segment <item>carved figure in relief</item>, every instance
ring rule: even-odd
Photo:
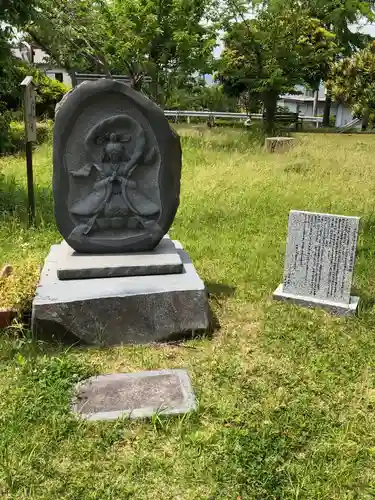
[[[156,158],[157,152],[154,147],[147,151],[145,132],[138,122],[126,115],[122,115],[105,120],[106,124],[100,123],[89,133],[85,141],[86,154],[94,159],[96,148],[100,147],[99,161],[90,161],[76,171],[70,171],[73,178],[89,178],[95,169],[95,181],[90,194],[72,204],[70,211],[74,216],[89,218],[87,222],[76,227],[71,236],[88,235],[99,218],[106,227],[111,227],[110,220],[120,220],[123,226],[134,227],[151,227],[153,222],[149,218],[158,214],[160,209],[158,205],[143,193],[140,186],[131,177],[137,167],[141,165],[148,165]],[[126,126],[131,128],[133,133],[125,133],[113,131],[103,132],[103,128],[112,130],[121,123]],[[138,202],[136,207],[130,194],[131,190],[136,191]],[[134,143],[132,147],[128,147],[130,142]],[[98,131],[102,132],[98,135]]]

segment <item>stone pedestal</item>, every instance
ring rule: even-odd
[[[336,316],[348,316],[355,315],[359,304],[359,297],[355,296],[350,296],[349,303],[341,303],[336,301],[330,300],[319,299],[309,296],[302,296],[295,294],[283,292],[283,284],[280,284],[272,295],[275,300],[280,300],[297,304],[304,307],[315,308],[315,307],[324,309]]]
[[[288,151],[293,147],[295,143],[295,139],[294,138],[286,137],[270,137],[265,139],[265,149],[266,151],[271,153],[278,152],[284,152]]]
[[[61,245],[60,257],[57,268],[57,275],[60,280],[69,280],[116,277],[150,275],[177,274],[182,273],[183,267],[181,258],[172,240],[166,235],[153,251],[113,254],[89,254],[79,253],[75,251],[64,241]]]
[[[162,253],[156,247],[154,256],[161,266],[158,271],[163,273],[163,266],[168,260],[181,271],[167,274],[155,274],[156,268],[152,263],[152,252],[147,252],[144,256],[144,266],[148,266],[154,274],[145,274],[142,270],[142,253],[123,255],[126,262],[119,263],[120,255],[103,255],[99,257],[105,261],[105,268],[110,270],[109,277],[100,277],[90,278],[89,254],[83,259],[85,279],[59,279],[57,270],[72,268],[66,265],[67,248],[65,243],[53,246],[46,260],[33,304],[32,317],[32,328],[37,335],[50,336],[69,333],[89,344],[102,345],[131,344],[141,344],[166,340],[179,334],[208,329],[209,323],[209,310],[206,290],[191,261],[179,242],[169,240],[169,254]],[[129,269],[135,270],[131,263],[132,258],[140,270],[137,276],[126,274]],[[104,276],[95,262],[92,268],[95,276]],[[114,269],[122,269],[120,276],[111,274]],[[83,276],[76,267],[73,276]],[[118,265],[111,265],[111,259],[115,259]],[[73,277],[70,271],[64,276]]]

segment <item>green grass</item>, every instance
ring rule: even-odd
[[[297,148],[284,155],[266,155],[244,131],[180,127],[184,156],[181,205],[171,233],[184,244],[211,293],[211,305],[220,327],[211,337],[190,340],[179,346],[153,346],[82,349],[32,341],[27,331],[18,332],[16,327],[0,337],[0,498],[9,499],[230,499],[302,498],[307,499],[363,499],[375,497],[375,174],[374,165],[375,142],[372,136],[328,135],[299,135]],[[291,208],[362,216],[353,290],[363,298],[358,316],[350,319],[334,318],[319,310],[310,310],[271,301],[270,296],[282,278],[288,213]],[[69,398],[74,382],[92,374],[164,368],[184,367],[189,370],[199,402],[198,411],[185,417],[136,422],[90,423],[76,421],[69,413]],[[51,146],[43,145],[35,153],[35,177],[39,221],[36,229],[26,229],[24,159],[16,157],[0,159],[0,206],[3,214],[0,226],[0,264],[11,263],[15,269],[14,277],[0,282],[0,301],[26,308],[32,295],[39,268],[51,244],[60,241],[53,222],[51,187]]]

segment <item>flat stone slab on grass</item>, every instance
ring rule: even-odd
[[[188,373],[181,369],[169,369],[171,370],[147,371],[135,373],[102,375],[90,378],[77,384],[75,399],[73,403],[73,411],[88,420],[112,420],[123,417],[136,418],[150,417],[156,414],[168,415],[183,414],[196,409],[195,398]]]
[[[108,254],[92,254],[78,253],[65,242],[61,243],[61,256],[58,263],[57,276],[61,280],[134,276],[157,275],[181,273],[183,269],[181,258],[169,236],[165,236],[153,251],[128,253]]]

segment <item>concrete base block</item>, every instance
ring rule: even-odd
[[[32,327],[35,334],[49,337],[72,334],[87,343],[96,345],[141,344],[165,340],[180,334],[208,329],[209,323],[209,308],[206,290],[186,252],[184,252],[179,242],[174,243],[183,265],[183,273],[151,276],[137,276],[68,280],[58,280],[57,271],[61,254],[61,245],[53,245],[46,260],[33,304],[32,313]]]
[[[280,300],[292,302],[301,306],[313,308],[312,307],[322,308],[328,310],[332,314],[339,316],[344,316],[355,315],[360,298],[352,295],[349,304],[335,302],[326,300],[316,299],[312,297],[296,295],[283,292],[283,284],[280,284],[272,295],[275,300]]]
[[[176,273],[181,273],[183,269],[183,265],[180,256],[171,239],[166,235],[153,251],[111,254],[87,254],[75,252],[65,241],[61,244],[61,252],[57,270],[57,275],[60,280],[71,279],[85,279],[130,276],[171,274]]]

